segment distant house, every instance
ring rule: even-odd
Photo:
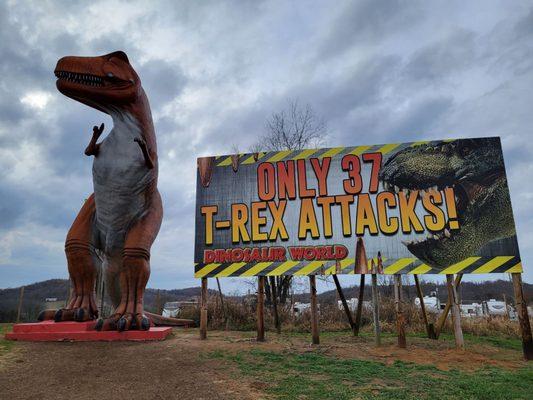
[[[60,309],[66,306],[66,302],[65,300],[61,300],[56,297],[52,297],[48,298],[45,298],[43,306],[43,309]]]
[[[199,303],[195,300],[191,300],[189,301],[184,301],[166,302],[163,307],[162,316],[167,317],[175,318],[179,317],[183,309],[187,307],[195,307]]]
[[[310,310],[311,304],[309,303],[295,302],[293,305],[293,313],[298,316],[300,316],[305,312],[308,310]],[[318,312],[320,309],[320,305],[317,305],[318,309]]]
[[[351,298],[347,300],[346,300],[348,307],[350,311],[355,312],[358,306],[358,299],[356,298]],[[370,310],[372,309],[372,302],[370,301],[363,301],[363,309]],[[337,300],[339,310],[343,310],[343,305],[341,300]]]

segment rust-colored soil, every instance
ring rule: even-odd
[[[223,350],[231,353],[255,349],[278,351],[303,352],[314,351],[334,357],[367,359],[390,363],[399,360],[422,364],[431,364],[443,369],[475,370],[490,365],[508,368],[516,368],[524,365],[520,352],[479,345],[471,345],[464,351],[453,350],[453,342],[409,338],[407,350],[397,348],[394,338],[385,338],[382,347],[376,348],[371,338],[355,338],[346,333],[322,334],[320,346],[311,346],[307,335],[285,335],[278,337],[273,333],[268,333],[266,343],[256,343],[254,332],[208,332],[208,341],[198,340],[198,330],[186,330],[175,330],[174,336],[163,342],[137,343],[132,342],[92,343],[16,343],[9,352],[0,357],[0,397],[10,399],[108,399],[112,398],[153,399],[259,399],[269,398],[263,393],[265,387],[263,382],[248,380],[240,375],[229,362],[206,355],[216,350]]]

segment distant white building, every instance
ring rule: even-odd
[[[197,301],[176,301],[174,302],[166,302],[163,307],[162,316],[167,317],[175,318],[179,317],[184,307],[189,307],[197,305]]]
[[[516,319],[516,313],[513,307],[509,305],[507,309],[504,301],[499,301],[495,299],[491,299],[480,303],[475,302],[469,303],[464,303],[460,304],[460,308],[461,316],[466,317],[495,316],[508,316],[512,319]],[[434,292],[433,292],[428,296],[424,296],[423,300],[427,311],[429,312],[438,313],[444,308],[444,304],[439,301]],[[420,307],[420,301],[417,297],[414,302],[415,306]]]
[[[181,309],[179,305],[179,302],[166,302],[164,305],[162,313],[163,318],[164,317],[170,317],[174,318],[178,317],[181,311]]]
[[[425,307],[427,312],[437,313],[438,311],[439,313],[442,308],[442,307],[441,303],[436,294],[436,292],[431,292],[429,296],[424,296],[423,299]],[[420,298],[416,297],[414,302],[415,306],[419,307],[420,309]]]
[[[306,310],[310,310],[311,305],[312,304],[308,303],[295,302],[293,305],[293,313],[298,316],[302,315]],[[321,305],[317,304],[318,311],[320,311],[320,306]]]
[[[504,301],[498,301],[494,299],[491,299],[485,302],[484,301],[485,308],[485,312],[490,315],[506,315],[508,314],[508,310],[506,310],[506,305]]]
[[[460,307],[461,314],[462,316],[467,317],[482,316],[483,315],[483,311],[482,304],[477,303],[473,302],[475,303],[467,304],[461,304]]]
[[[355,312],[358,306],[358,299],[356,298],[353,298],[346,300],[348,307],[350,311]],[[372,302],[370,301],[363,301],[363,309],[371,310],[372,308]],[[339,310],[343,310],[343,305],[341,300],[338,300],[338,308]]]

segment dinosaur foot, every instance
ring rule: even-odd
[[[69,309],[65,308],[57,310],[54,316],[54,322],[68,321],[72,321],[83,322],[95,319],[98,317],[97,311],[95,312],[89,308],[81,307],[76,308],[71,308]]]
[[[40,321],[54,320],[55,322],[70,321],[74,321],[83,322],[91,320],[96,319],[98,315],[97,311],[93,313],[93,310],[89,308],[78,307],[78,308],[49,309],[41,311],[37,318],[39,322]]]
[[[55,315],[57,311],[56,309],[48,309],[40,312],[37,319],[39,320],[37,321],[42,321],[53,320]]]
[[[151,322],[149,318],[145,315],[140,313],[135,314],[131,313],[127,313],[121,314],[116,313],[105,319],[99,318],[96,324],[95,329],[99,331],[118,330],[116,331],[135,330],[147,330],[151,327]]]

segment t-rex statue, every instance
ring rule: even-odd
[[[96,330],[126,330],[133,329],[148,330],[151,324],[149,316],[155,316],[143,311],[143,297],[150,272],[150,248],[159,231],[163,214],[162,201],[157,187],[158,165],[156,138],[149,103],[138,76],[124,52],[118,51],[103,56],[89,57],[66,56],[59,60],[54,72],[57,78],[56,87],[62,94],[112,116],[114,126],[105,139],[96,143],[104,130],[104,124],[94,127],[91,140],[85,151],[86,156],[94,156],[93,171],[94,193],[85,201],[67,235],[65,247],[69,273],[73,288],[71,297],[66,307],[58,310],[46,310],[41,313],[39,320],[52,319],[56,321],[87,321],[98,317],[94,291],[98,270],[102,268],[108,293],[115,309],[113,314],[105,319],[99,318],[96,324]]]

